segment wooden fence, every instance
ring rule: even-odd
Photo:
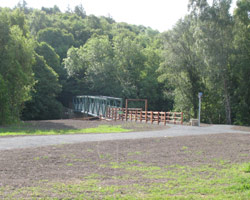
[[[113,121],[120,120],[128,120],[132,121],[149,122],[153,124],[155,121],[157,124],[162,123],[166,126],[166,123],[178,124],[183,124],[183,112],[169,112],[149,111],[142,111],[142,109],[131,109],[131,108],[126,111],[126,109],[124,108],[116,108],[108,107],[107,110],[105,118],[108,119],[115,120]]]

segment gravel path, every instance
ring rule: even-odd
[[[101,141],[115,140],[134,139],[165,137],[185,136],[194,135],[219,134],[222,133],[237,133],[250,134],[250,132],[241,131],[233,130],[232,126],[226,125],[215,125],[203,127],[198,127],[175,125],[167,125],[171,127],[171,128],[164,130],[154,131],[134,132],[122,133],[100,134],[87,134],[65,135],[61,135],[39,136],[29,136],[4,138],[0,138],[0,150],[20,149],[25,148],[39,147],[51,145],[69,144],[76,143],[84,142]]]

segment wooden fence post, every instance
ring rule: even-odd
[[[117,108],[114,108],[115,120],[116,122],[117,118]]]
[[[140,112],[140,122],[142,122],[142,109]]]
[[[159,114],[159,110],[158,112],[158,126],[160,122],[159,120],[160,120],[159,116],[160,118]]]
[[[114,109],[112,107],[112,121],[114,118]]]
[[[164,125],[166,125],[166,112],[164,112]]]
[[[153,111],[151,111],[151,124],[153,124]]]
[[[123,111],[124,109],[122,107],[122,122],[123,120]]]
[[[128,111],[127,107],[125,110],[125,119],[127,122]]]

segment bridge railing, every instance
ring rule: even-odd
[[[83,96],[77,96],[73,98],[73,107],[75,112],[79,112],[87,114],[93,116],[98,117],[102,116],[106,116],[106,112],[108,107],[122,107],[122,99],[120,98],[111,97],[103,96],[89,96],[85,95]]]
[[[163,123],[165,126],[167,123],[178,124],[183,124],[183,112],[170,112],[150,111],[142,111],[142,109],[130,109],[126,110],[125,108],[116,108],[108,107],[107,109],[105,118],[117,121],[115,120],[138,121],[143,122],[158,123],[156,124]]]

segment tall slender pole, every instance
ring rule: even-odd
[[[199,108],[198,121],[198,126],[200,126],[200,119],[201,105],[201,98],[199,98]]]
[[[199,102],[199,107],[198,120],[198,126],[200,126],[200,119],[201,115],[200,117],[201,113],[201,98],[203,94],[201,93],[203,92],[199,92],[198,94]]]

